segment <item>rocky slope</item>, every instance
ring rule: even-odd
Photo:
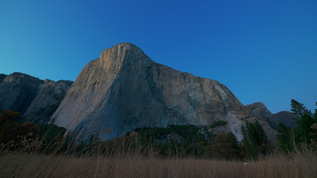
[[[65,127],[68,131],[72,131],[78,133],[78,139],[86,139],[88,135],[98,133],[101,139],[110,139],[119,137],[136,128],[143,127],[165,127],[169,125],[184,125],[188,124],[201,125],[208,125],[218,120],[223,120],[228,122],[228,130],[233,132],[237,136],[240,141],[242,139],[240,128],[244,121],[242,118],[250,117],[250,113],[230,91],[227,87],[215,80],[197,77],[188,73],[181,72],[160,64],[154,62],[138,47],[129,43],[121,43],[109,49],[103,50],[99,58],[95,59],[85,66],[67,93],[65,97],[51,119],[51,122],[59,126]],[[275,132],[269,127],[268,132]],[[260,118],[253,118],[254,121]]]
[[[272,114],[263,103],[259,102],[248,105],[246,105],[246,107],[252,114],[265,118],[269,119],[270,123],[273,128],[278,128],[278,126],[279,122],[283,123],[286,126],[290,128],[292,128],[296,127],[296,123],[295,120],[292,120],[293,116],[291,112],[287,111],[282,111],[275,114]]]
[[[246,105],[246,107],[252,114],[265,118],[271,118],[272,116],[272,114],[262,102],[258,102],[248,105]]]
[[[13,73],[7,76],[2,74],[2,80],[0,80],[0,110],[13,110],[18,112],[22,114],[23,118],[29,121],[39,123],[46,123],[57,108],[70,86],[73,83],[69,81],[60,81],[56,82],[48,80],[44,81],[26,74],[20,73]]]

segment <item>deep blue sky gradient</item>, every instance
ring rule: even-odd
[[[74,80],[88,62],[99,57],[101,51],[121,42],[130,42],[136,44],[153,60],[181,71],[188,72],[198,76],[217,80],[226,85],[244,105],[260,101],[264,103],[272,113],[290,109],[290,100],[295,99],[303,103],[311,110],[316,108],[317,92],[317,0],[267,0],[263,1],[243,0],[174,1],[170,0],[152,1],[147,0],[85,1],[78,0],[74,1],[60,0],[49,1],[37,0],[0,0],[0,73],[23,72],[44,79],[61,80],[59,79]]]

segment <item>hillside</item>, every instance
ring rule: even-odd
[[[63,80],[55,82],[50,80],[41,80],[26,74],[16,72],[9,75],[2,74],[0,80],[0,110],[12,110],[18,112],[22,115],[25,120],[38,123],[47,123],[49,119],[54,112],[57,108],[72,83],[71,81],[63,81]]]

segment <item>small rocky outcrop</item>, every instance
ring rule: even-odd
[[[265,118],[271,118],[272,116],[272,114],[262,102],[258,102],[248,105],[246,105],[246,107],[252,114]]]

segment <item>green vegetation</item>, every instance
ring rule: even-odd
[[[0,111],[0,140],[1,150],[5,149],[14,150],[24,149],[28,151],[32,150],[36,150],[40,152],[49,153],[56,150],[57,146],[58,148],[62,142],[63,138],[63,134],[67,131],[64,128],[58,127],[52,124],[47,124],[38,126],[34,123],[28,122],[22,122],[19,112],[14,112],[10,110],[5,111]]]
[[[221,133],[217,135],[213,134],[209,131],[210,128],[214,128],[219,126],[223,126],[228,123],[224,121],[217,121],[209,126],[180,125],[170,125],[166,128],[143,128],[135,129],[135,132],[138,137],[138,143],[141,148],[145,148],[156,151],[160,156],[165,157],[185,157],[208,158],[224,159],[229,160],[233,160],[244,159],[245,152],[238,142],[234,134],[230,132],[228,133]],[[144,149],[141,149],[141,153],[145,151]]]
[[[104,155],[110,155],[116,153],[133,153],[137,152],[143,155],[147,155],[154,152],[161,157],[189,157],[229,159],[240,159],[240,148],[236,138],[232,133],[228,134],[224,133],[217,135],[213,135],[209,130],[211,126],[177,125],[170,125],[166,128],[138,128],[122,137],[112,140],[101,141],[97,135],[91,135],[87,141],[83,142],[75,141],[76,133],[65,135],[66,129],[50,124],[43,124],[38,126],[33,123],[23,123],[21,119],[16,119],[20,114],[10,111],[4,111],[2,115],[1,130],[1,139],[2,149],[25,150],[37,150],[38,152],[47,154],[54,153],[60,153],[76,155],[91,155],[101,153]],[[212,127],[226,125],[225,121],[216,121]],[[28,141],[28,145],[17,144],[24,141],[19,139],[23,139]],[[225,147],[224,152],[219,149]],[[10,140],[14,140],[14,144],[11,143]],[[19,133],[16,129],[20,129]],[[22,133],[22,128],[24,128]]]
[[[86,176],[121,177],[225,177],[314,177],[317,173],[315,167],[317,163],[316,146],[317,139],[316,126],[317,121],[316,112],[313,114],[302,105],[294,100],[292,104],[292,110],[296,116],[298,126],[292,130],[280,124],[277,137],[277,149],[289,155],[271,152],[272,148],[264,131],[259,122],[248,122],[241,128],[244,137],[242,143],[238,143],[237,139],[234,134],[222,132],[216,135],[210,132],[214,128],[226,125],[226,121],[218,121],[208,126],[179,125],[170,125],[166,128],[138,128],[122,137],[112,140],[100,141],[98,135],[92,136],[85,142],[76,142],[74,133],[65,134],[66,130],[51,124],[47,124],[38,126],[33,123],[22,123],[19,113],[11,111],[0,111],[0,174],[9,177],[31,177],[35,175],[41,177],[81,177]]]
[[[41,124],[43,125],[39,125],[39,134],[43,136],[44,136],[45,140],[49,142],[55,139],[54,138],[59,135],[63,136],[66,131],[66,129],[62,127],[59,127],[53,124]]]
[[[268,138],[262,127],[259,123],[258,121],[251,123],[247,121],[246,120],[246,125],[241,127],[242,135],[243,133],[243,138],[242,142],[244,147],[245,148],[247,157],[250,158],[257,159],[260,154],[264,155],[268,154],[271,150],[271,148],[268,141]]]
[[[217,135],[213,140],[213,144],[206,146],[205,151],[205,155],[210,158],[222,159],[231,160],[237,160],[242,158],[243,156],[244,155],[240,152],[241,150],[240,146],[237,139],[234,134],[230,132],[228,133],[223,132],[223,133]]]
[[[247,121],[245,125],[241,127],[243,138],[242,142],[238,143],[236,137],[231,133],[224,133],[212,134],[211,129],[218,127],[224,126],[228,123],[225,121],[217,121],[208,126],[182,125],[170,125],[165,128],[138,128],[122,137],[117,139],[102,141],[99,139],[98,135],[92,136],[86,142],[79,142],[75,139],[77,134],[71,133],[65,135],[66,129],[50,124],[37,125],[23,121],[17,112],[9,111],[0,111],[0,144],[2,144],[2,149],[19,149],[24,147],[26,139],[30,145],[31,142],[41,142],[36,148],[31,148],[47,154],[52,153],[61,153],[65,152],[78,155],[85,154],[95,154],[95,148],[98,147],[98,151],[106,155],[116,152],[126,152],[124,153],[138,152],[147,155],[153,152],[161,157],[184,157],[207,158],[225,159],[229,160],[238,159],[258,159],[260,155],[268,155],[273,149],[269,143],[268,138],[259,122],[252,123]],[[286,153],[301,149],[303,145],[310,149],[315,149],[317,141],[317,114],[307,110],[304,105],[292,99],[292,111],[298,126],[292,129],[288,128],[280,123],[279,125],[277,139],[277,149]],[[58,103],[48,107],[41,112],[44,119],[49,118],[45,116],[51,115],[58,105]]]
[[[223,126],[227,124],[227,123],[228,122],[224,121],[220,120],[222,121],[217,121],[212,124],[211,124],[210,128],[214,128],[219,126]]]
[[[296,150],[294,149],[300,149],[304,146],[309,148],[312,149],[316,149],[317,137],[317,115],[316,108],[314,115],[311,111],[307,110],[305,106],[301,103],[295,100],[291,101],[292,112],[295,117],[292,119],[296,120],[297,126],[296,128],[290,129],[281,123],[279,123],[278,133],[277,137],[277,141],[278,149],[286,153],[291,152]]]
[[[163,156],[170,156],[174,155],[181,156],[195,155],[196,156],[203,156],[204,147],[210,143],[212,137],[212,133],[208,131],[206,126],[182,125],[170,125],[166,128],[143,128],[135,129],[139,139],[139,144],[145,147],[149,146],[156,150],[159,150],[159,154]]]
[[[26,142],[24,141],[29,141],[34,139],[38,137],[39,128],[33,123],[27,123],[19,124],[15,121],[19,120],[19,113],[10,110],[6,111],[0,111],[0,144],[15,144],[15,146],[20,146]]]
[[[222,132],[216,135],[210,131],[215,130],[219,131],[218,127],[224,126],[228,123],[224,121],[217,121],[208,126],[182,125],[170,125],[165,128],[138,128],[122,137],[116,139],[101,141],[97,135],[91,135],[87,141],[83,142],[77,142],[75,133],[69,133],[65,135],[66,129],[50,124],[45,124],[37,126],[33,123],[23,123],[18,113],[11,111],[0,111],[0,154],[8,153],[28,153],[42,155],[61,155],[80,160],[86,158],[100,157],[100,159],[107,158],[116,160],[117,156],[125,160],[131,158],[135,155],[138,159],[151,158],[158,160],[168,160],[172,158],[175,160],[183,159],[204,160],[227,160],[226,165],[232,161],[253,160],[255,165],[257,160],[268,159],[272,153],[273,148],[269,144],[268,138],[259,122],[247,122],[241,128],[243,135],[243,139],[240,144],[234,134]],[[315,126],[317,122],[316,112],[313,114],[305,108],[306,107],[292,99],[292,110],[298,125],[295,129],[290,129],[280,124],[277,137],[277,149],[288,154],[288,159],[293,159],[294,155],[301,158],[295,157],[298,161],[300,158],[304,161],[317,161],[317,159],[310,160],[311,156],[316,155],[317,132]],[[283,154],[278,154],[278,158],[284,161]],[[283,162],[282,165],[290,165]]]

